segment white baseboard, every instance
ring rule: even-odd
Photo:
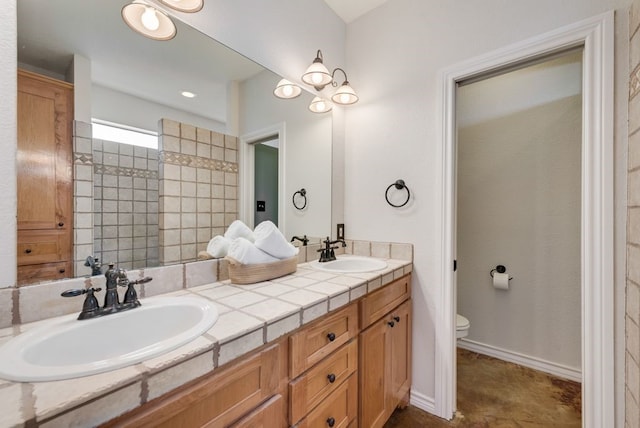
[[[550,374],[554,376],[582,383],[582,374],[581,370],[548,361],[535,357],[530,356],[488,345],[463,338],[458,341],[458,347],[509,362]]]
[[[410,404],[420,409],[435,415],[435,402],[433,398],[424,395],[411,389],[410,398]]]

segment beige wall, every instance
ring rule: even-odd
[[[627,211],[628,215],[627,226],[627,270],[626,293],[626,311],[625,324],[626,328],[625,377],[625,383],[626,427],[638,427],[640,423],[640,331],[639,327],[640,321],[640,30],[640,0],[634,0],[631,8],[629,29],[630,41],[629,125],[628,180],[627,198],[628,204]]]
[[[481,350],[487,346],[518,357],[531,359],[530,364],[541,360],[553,367],[570,369],[579,379],[581,366],[580,200],[581,178],[581,95],[575,95],[480,122],[458,130],[458,157],[457,292],[458,312],[470,320],[471,326],[468,338]],[[493,288],[489,272],[499,264],[505,265],[512,278],[509,291]],[[512,91],[528,100],[528,88],[520,86],[514,90],[499,83],[504,76],[495,77],[496,90],[484,97],[488,109],[494,98],[502,99],[501,93]],[[458,103],[463,104],[466,98],[465,86],[458,92]],[[549,79],[549,73],[537,73],[539,79]],[[573,78],[579,83],[581,79],[579,67]]]

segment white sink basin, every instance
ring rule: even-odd
[[[351,257],[339,257],[334,261],[320,263],[318,260],[311,263],[311,266],[316,269],[329,272],[340,273],[358,273],[371,272],[384,269],[387,267],[387,263],[381,260],[364,257],[353,256]]]
[[[134,364],[178,348],[206,332],[217,321],[218,311],[212,303],[203,298],[179,296],[175,297],[155,297],[142,300],[142,306],[126,311],[97,318],[79,321],[76,314],[55,318],[17,336],[0,347],[0,378],[16,381],[47,381],[74,378],[108,371]]]

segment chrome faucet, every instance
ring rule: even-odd
[[[336,246],[332,246],[333,244],[340,243],[342,244],[342,247],[346,247],[346,242],[342,239],[338,239],[333,241],[332,242],[328,236],[323,242],[325,244],[325,248],[316,251],[320,252],[320,257],[319,262],[322,263],[336,260],[335,251],[333,251],[339,247]]]
[[[101,288],[75,289],[65,291],[60,294],[64,297],[71,297],[85,294],[87,295],[81,312],[78,317],[79,320],[88,319],[110,314],[130,309],[141,306],[134,285],[139,284],[146,283],[152,280],[151,276],[134,281],[129,280],[124,269],[116,269],[113,263],[109,263],[109,269],[105,272],[106,282],[106,287],[104,303],[102,309],[99,305],[97,299],[94,295],[95,292],[101,291]],[[123,301],[121,304],[119,298],[117,288],[118,286],[127,287]]]

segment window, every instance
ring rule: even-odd
[[[92,121],[92,130],[93,138],[144,147],[158,149],[158,136],[157,132],[142,129],[100,120],[94,118]]]

